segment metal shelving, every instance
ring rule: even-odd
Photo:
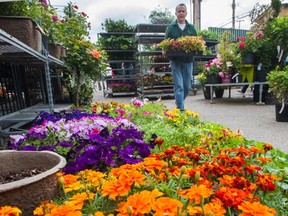
[[[154,44],[159,44],[163,40],[165,36],[165,32],[167,25],[157,24],[138,24],[135,29],[135,42],[137,45],[137,50],[136,54],[139,77],[137,92],[140,97],[145,98],[170,97],[174,96],[173,86],[172,82],[169,84],[168,85],[163,82],[163,77],[171,77],[171,82],[172,80],[172,74],[169,68],[170,64],[168,59],[163,56],[161,50],[151,50],[151,46]],[[161,59],[156,61],[155,62],[155,58]],[[163,61],[160,60],[163,59]]]
[[[50,71],[50,66],[57,68],[61,68],[65,67],[63,62],[59,60],[48,54],[47,50],[43,46],[43,52],[41,53],[36,51],[11,35],[0,29],[0,61],[4,62],[25,65],[29,65],[33,66],[38,65],[43,66],[45,70],[46,83],[49,109],[52,112],[54,105],[53,100]]]
[[[103,93],[104,97],[136,95],[135,72],[135,59],[134,57],[135,53],[135,49],[127,48],[129,49],[121,49],[120,43],[115,46],[115,42],[111,44],[115,47],[104,47],[109,57],[107,61],[112,70],[112,74],[108,74],[102,77],[102,81]],[[113,37],[117,38],[118,37],[129,37],[134,38],[134,32],[104,32],[98,34],[98,37],[102,37],[105,39],[110,39]],[[113,85],[123,85],[127,84],[133,86],[135,86],[134,90],[130,91],[122,91],[124,92],[113,91]]]

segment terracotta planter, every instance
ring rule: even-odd
[[[0,184],[0,206],[7,205],[16,206],[22,210],[22,216],[29,216],[33,215],[33,211],[43,200],[50,200],[54,198],[59,189],[56,173],[60,171],[66,164],[65,158],[53,152],[47,151],[22,151],[4,150],[0,152],[0,165],[1,175],[6,175],[9,173],[15,173],[29,169],[44,168],[47,170],[39,174],[16,181],[3,184]]]
[[[60,59],[62,50],[62,46],[58,44],[54,44],[48,43],[48,51],[50,55],[58,59]]]
[[[20,41],[24,43],[38,52],[41,52],[42,48],[42,34],[40,29],[35,22],[31,19],[26,17],[0,16],[0,28],[12,36],[16,38]]]

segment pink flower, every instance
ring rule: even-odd
[[[56,22],[58,20],[58,16],[57,15],[53,15],[52,18],[53,22]]]
[[[75,5],[72,7],[77,10],[79,8],[77,7],[79,6]]]
[[[143,103],[139,100],[135,100],[133,103],[134,106],[138,107],[142,107],[143,105]]]
[[[239,46],[237,47],[240,49],[244,49],[245,47],[245,43],[244,42],[240,42]]]
[[[220,74],[221,78],[224,78],[224,74],[225,76],[224,72],[219,72],[219,76]]]
[[[44,7],[47,7],[48,5],[47,0],[39,0],[39,3],[42,3]]]

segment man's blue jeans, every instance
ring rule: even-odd
[[[192,62],[188,62],[176,61],[171,60],[170,63],[173,76],[173,84],[175,99],[176,105],[178,109],[183,110],[184,110],[184,102],[191,88],[192,82],[192,74],[193,64]]]

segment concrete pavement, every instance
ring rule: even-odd
[[[275,105],[258,105],[253,101],[252,90],[247,90],[246,97],[242,97],[242,95],[236,91],[238,89],[232,89],[231,94],[231,98],[228,98],[228,90],[225,90],[223,98],[220,99],[216,98],[212,101],[216,103],[210,104],[210,100],[205,100],[201,89],[197,91],[196,95],[189,95],[185,102],[185,108],[199,113],[201,120],[211,121],[226,126],[232,130],[241,130],[245,138],[249,140],[255,140],[270,143],[275,147],[288,154],[288,122],[276,122],[275,117]],[[109,98],[105,98],[102,91],[95,91],[94,94],[93,102],[100,101],[104,102],[113,101],[129,104],[131,99],[133,96],[121,96]],[[175,107],[174,99],[163,99],[163,103],[170,109]]]

